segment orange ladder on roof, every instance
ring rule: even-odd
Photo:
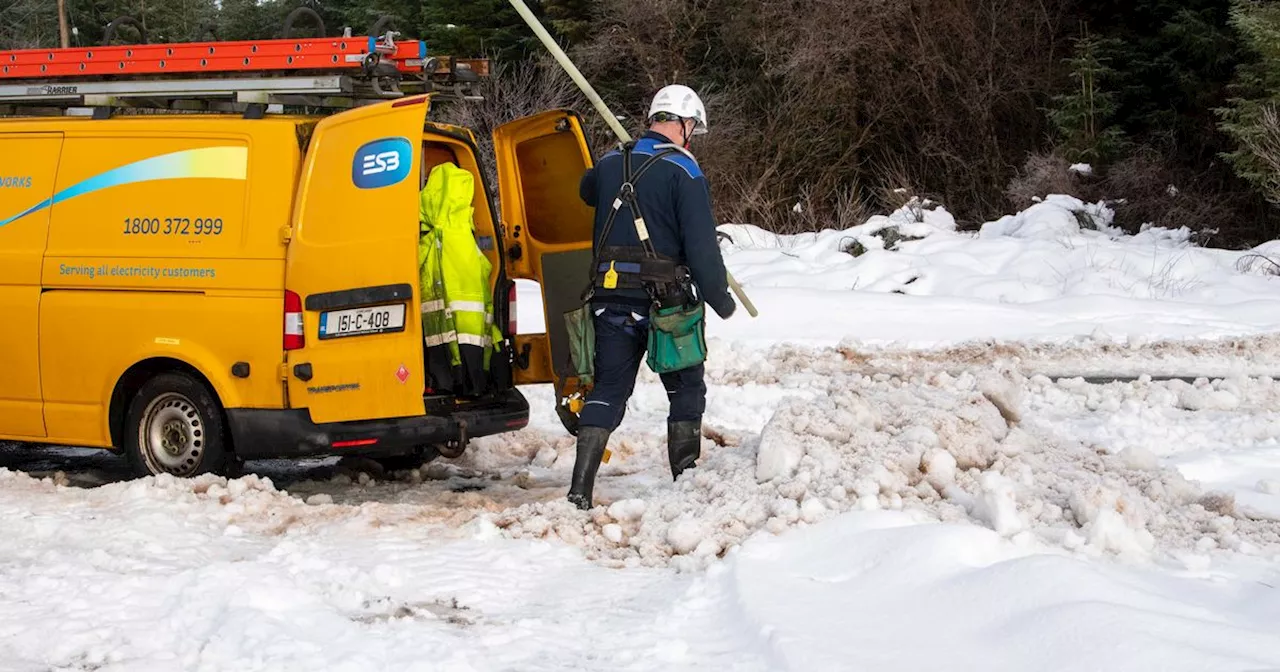
[[[241,104],[292,104],[345,108],[365,101],[431,92],[475,98],[462,87],[489,75],[488,60],[428,56],[424,41],[396,41],[392,32],[381,38],[370,36],[155,44],[0,51],[0,105],[41,105],[54,107],[155,106],[157,101],[229,99]]]
[[[423,41],[380,41],[371,37],[351,37],[128,45],[79,48],[35,49],[0,51],[0,79],[57,78],[61,77],[212,72],[244,72],[278,70],[320,70],[374,68],[387,63],[402,73],[422,72],[429,64],[436,75],[450,72],[442,59],[429,59]],[[480,76],[488,76],[488,61],[483,58],[456,62]]]

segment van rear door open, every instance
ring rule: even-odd
[[[580,306],[580,296],[589,279],[593,222],[593,211],[579,198],[579,185],[585,170],[593,164],[578,115],[568,110],[554,110],[515,120],[497,128],[493,135],[504,224],[503,231],[510,277],[534,280],[541,285],[547,333],[519,335],[516,339],[516,353],[529,349],[528,368],[515,370],[516,384],[554,383],[561,398],[575,392],[563,313]]]
[[[417,274],[419,158],[423,128],[428,109],[426,96],[355,109],[320,121],[310,141],[301,178],[287,256],[285,309],[293,314],[286,322],[285,339],[289,401],[292,408],[307,408],[314,424],[424,415],[424,374]],[[299,312],[302,344],[297,339]]]

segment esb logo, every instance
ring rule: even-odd
[[[352,168],[352,181],[359,189],[372,189],[386,187],[399,183],[410,174],[412,155],[412,146],[406,138],[384,138],[367,143],[358,149],[354,157]]]

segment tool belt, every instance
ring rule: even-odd
[[[667,258],[646,258],[642,249],[630,247],[608,246],[603,249],[595,269],[596,275],[593,283],[595,288],[622,289],[642,289],[655,285],[677,283],[681,268],[687,275],[687,268]],[[607,277],[612,270],[616,280]]]
[[[691,277],[688,267],[655,252],[653,257],[648,256],[642,248],[626,246],[606,246],[600,251],[599,259],[596,263],[593,289],[644,289],[650,294],[650,298],[657,300],[666,305],[672,305],[672,300],[683,297],[685,301],[692,300]]]

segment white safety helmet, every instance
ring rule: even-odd
[[[666,86],[659,90],[652,100],[647,118],[651,123],[657,114],[664,112],[685,119],[691,118],[695,120],[694,135],[706,134],[708,130],[707,116],[704,105],[696,93],[690,88],[683,85],[674,84]]]

